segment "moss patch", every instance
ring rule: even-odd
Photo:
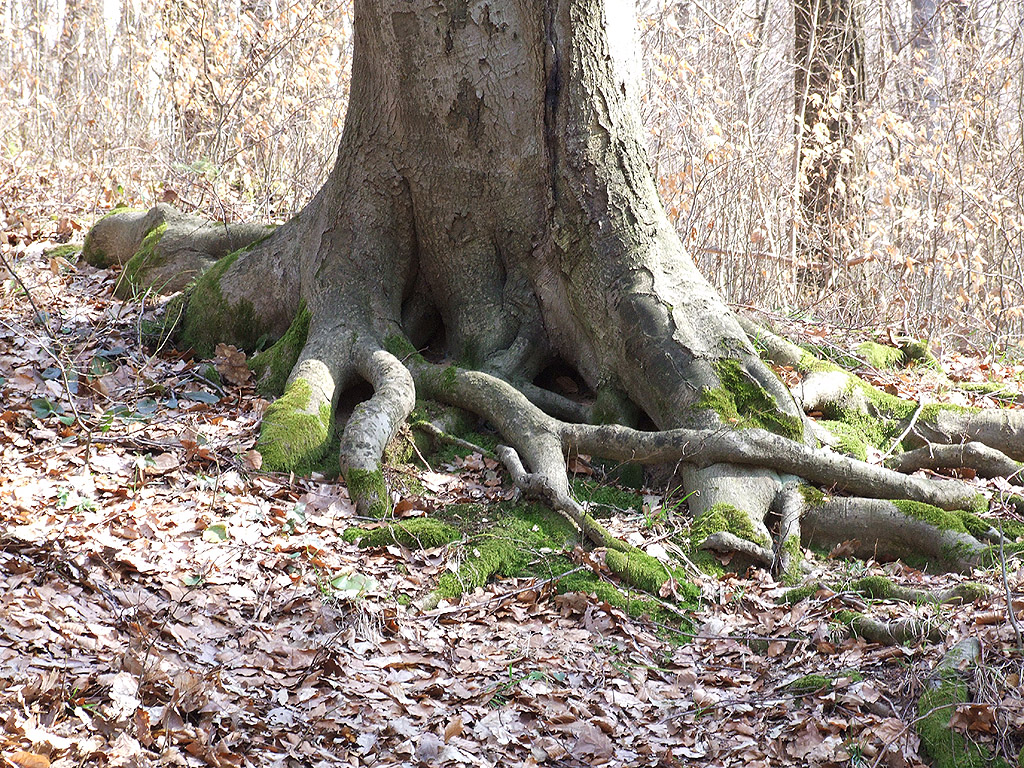
[[[254,247],[255,243],[247,247],[231,253],[219,260],[198,279],[189,291],[183,320],[181,324],[178,339],[181,344],[192,348],[199,357],[212,357],[216,344],[227,339],[243,350],[251,352],[265,335],[268,329],[266,324],[256,313],[251,303],[244,299],[232,305],[221,294],[220,281],[225,273],[241,254]]]
[[[429,549],[439,547],[459,540],[462,536],[458,529],[442,521],[430,518],[423,517],[408,519],[372,529],[356,527],[347,529],[342,536],[346,541],[357,541],[361,548],[383,547],[393,544],[399,544],[409,549]]]
[[[254,372],[257,383],[257,390],[262,396],[277,397],[283,393],[287,378],[298,359],[307,339],[311,314],[303,301],[287,332],[271,347],[250,359],[249,366]]]
[[[283,396],[270,405],[263,419],[257,447],[263,458],[263,467],[270,471],[293,471],[299,474],[308,474],[314,470],[330,444],[332,432],[332,416],[329,405],[322,406],[316,415],[308,411],[312,393],[309,383],[299,378],[287,390]]]
[[[345,483],[351,499],[356,503],[369,505],[366,511],[372,517],[383,518],[391,513],[391,501],[383,475],[382,471],[379,467],[375,470],[351,468],[345,472]]]
[[[859,579],[850,584],[850,589],[872,599],[883,600],[890,600],[897,599],[895,586],[892,581],[882,576],[875,575]]]
[[[829,677],[818,674],[809,674],[791,681],[785,685],[785,689],[789,692],[798,695],[807,695],[815,693],[831,691],[834,682]]]
[[[901,367],[906,363],[906,356],[902,350],[889,346],[870,341],[866,341],[857,346],[857,352],[873,367],[879,369],[889,369]]]
[[[115,295],[123,299],[133,296],[140,285],[139,276],[146,270],[160,265],[167,259],[156,249],[167,228],[167,223],[163,222],[152,229],[145,235],[137,251],[125,265],[114,291]]]
[[[695,519],[691,525],[689,540],[690,558],[701,570],[714,575],[720,575],[725,572],[718,559],[711,553],[699,547],[707,537],[718,532],[728,532],[764,547],[771,547],[771,541],[755,530],[747,513],[729,504],[720,503],[714,505]]]
[[[725,424],[732,424],[740,428],[761,428],[794,440],[801,440],[803,433],[803,424],[801,419],[782,412],[770,394],[748,375],[736,359],[719,359],[713,366],[722,386],[718,389],[708,389],[703,391],[694,407],[716,411]]]
[[[994,762],[986,748],[971,741],[962,734],[950,727],[950,719],[956,710],[956,705],[970,700],[968,689],[956,672],[947,671],[936,686],[926,691],[919,699],[917,730],[923,747],[937,768],[984,768],[1007,764],[1001,760]]]
[[[576,499],[583,503],[588,503],[598,508],[590,511],[596,516],[600,516],[601,507],[607,510],[630,511],[639,512],[643,506],[643,497],[635,493],[607,484],[589,480],[576,479],[571,481],[571,490]]]

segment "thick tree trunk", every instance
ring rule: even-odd
[[[758,562],[789,563],[799,548],[798,476],[863,495],[889,494],[952,509],[972,503],[973,494],[962,485],[911,478],[815,448],[800,408],[780,379],[762,362],[734,314],[696,270],[663,211],[642,143],[636,108],[633,19],[621,17],[625,3],[590,0],[448,1],[360,0],[356,5],[351,101],[336,164],[323,188],[297,217],[261,241],[257,232],[220,227],[218,239],[190,219],[163,214],[169,226],[149,246],[161,268],[190,256],[180,232],[205,232],[218,243],[245,235],[249,246],[217,261],[184,296],[181,340],[208,354],[218,339],[251,349],[262,336],[280,340],[252,362],[266,381],[285,386],[265,416],[260,445],[267,469],[305,469],[328,448],[339,394],[360,378],[373,385],[374,396],[354,409],[341,438],[341,463],[350,493],[364,513],[384,514],[389,503],[380,465],[382,450],[411,411],[416,394],[461,406],[491,421],[510,445],[498,451],[518,486],[566,512],[594,542],[626,551],[570,497],[564,455],[580,450],[626,460],[681,463],[700,542],[717,550],[740,537]],[[555,360],[572,366],[598,395],[592,410],[542,389],[533,382]],[[112,215],[90,233],[91,258],[102,259],[103,243],[146,236],[148,214]],[[663,432],[641,432],[623,425],[638,413]],[[603,427],[569,423],[591,412],[619,425]],[[151,285],[146,264],[136,264],[131,278]],[[766,523],[773,508],[785,523],[773,534]],[[416,351],[430,345],[429,361]]]

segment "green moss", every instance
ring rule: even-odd
[[[145,271],[163,263],[167,259],[156,249],[168,226],[164,221],[152,229],[144,237],[137,251],[125,265],[114,291],[115,295],[121,298],[127,298],[133,295],[140,286],[139,275]]]
[[[571,483],[572,494],[581,502],[620,511],[634,511],[639,512],[643,506],[643,497],[637,494],[611,485],[590,480],[574,479]]]
[[[263,467],[269,471],[293,471],[299,474],[307,474],[312,472],[330,444],[332,432],[332,416],[329,405],[322,406],[317,414],[310,413],[308,409],[312,393],[309,383],[302,379],[298,379],[290,385],[284,395],[270,405],[263,419],[260,435],[256,446],[263,458]]]
[[[972,603],[984,598],[988,597],[992,594],[992,590],[987,586],[983,584],[975,582],[965,582],[954,587],[954,593],[962,601],[966,603]]]
[[[595,424],[620,424],[626,426],[634,427],[639,423],[642,412],[622,390],[612,385],[606,385],[600,387],[591,410],[591,421]]]
[[[243,299],[232,305],[221,294],[220,279],[241,254],[253,247],[256,243],[231,253],[219,260],[198,279],[189,291],[184,317],[178,336],[179,343],[194,350],[199,357],[212,357],[217,342],[227,341],[248,352],[254,350],[258,341],[266,335],[268,327],[265,321],[257,315],[250,301]]]
[[[857,352],[873,367],[879,369],[889,369],[901,367],[906,363],[906,356],[902,350],[889,346],[867,341],[858,345]]]
[[[345,482],[351,500],[357,503],[369,503],[368,514],[373,517],[382,518],[391,513],[391,502],[382,471],[379,467],[374,470],[351,468],[345,471]]]
[[[782,595],[781,602],[785,604],[795,604],[814,595],[819,591],[825,587],[820,581],[814,581],[805,585],[788,590]]]
[[[904,500],[892,500],[891,502],[903,515],[926,522],[940,529],[964,533],[968,532],[962,518],[963,513],[943,510],[937,507],[920,502]]]
[[[907,360],[911,360],[941,372],[941,365],[936,357],[932,354],[928,340],[921,340],[906,338],[900,340],[900,348]]]
[[[50,258],[63,258],[71,261],[81,253],[83,246],[75,244],[64,244],[48,250],[44,254]]]
[[[720,503],[714,505],[696,518],[691,525],[689,547],[689,555],[692,562],[705,572],[714,575],[721,575],[724,570],[719,560],[711,553],[700,548],[701,543],[710,535],[724,531],[766,547],[771,547],[771,541],[762,534],[758,533],[752,525],[748,514],[729,504]]]
[[[798,491],[802,496],[806,505],[810,507],[820,507],[826,502],[826,496],[820,490],[806,483],[803,483],[798,486]]]
[[[311,314],[303,301],[287,332],[272,346],[249,360],[249,367],[253,370],[257,383],[257,392],[266,397],[277,397],[283,393],[287,378],[298,359],[307,339]]]
[[[419,362],[425,362],[424,358],[419,353],[413,344],[403,335],[396,334],[387,337],[384,341],[384,349],[400,360],[416,359]]]
[[[715,361],[715,371],[722,386],[718,389],[705,389],[694,406],[699,409],[709,409],[715,411],[726,424],[732,424],[740,428],[754,427],[764,429],[794,440],[801,440],[803,433],[803,420],[782,412],[770,394],[746,373],[739,361],[726,358]]]
[[[658,594],[663,584],[671,578],[675,578],[679,581],[685,581],[681,573],[677,573],[655,558],[637,549],[628,551],[621,551],[610,549],[606,551],[606,563],[610,571],[624,580],[629,584],[652,594]]]
[[[938,684],[923,693],[918,702],[918,713],[917,730],[922,746],[937,768],[987,768],[1005,762],[994,763],[988,750],[966,738],[963,734],[950,727],[950,719],[956,710],[956,705],[970,701],[968,689],[955,671],[949,671],[944,674]]]
[[[397,543],[409,549],[429,549],[439,547],[460,540],[462,535],[456,528],[442,521],[425,517],[408,519],[372,529],[357,528],[348,528],[342,536],[346,541],[358,541],[360,548],[383,547]]]
[[[801,562],[802,564],[803,554],[800,537],[799,535],[790,535],[783,541],[782,550],[788,557],[788,565],[785,571],[780,576],[780,581],[784,584],[790,585],[798,583],[802,576]]]
[[[750,521],[749,514],[729,504],[720,503],[714,505],[698,517],[692,524],[690,536],[694,546],[698,546],[709,536],[715,533],[725,531],[765,547],[771,547],[771,542],[764,535],[757,532]]]
[[[818,423],[834,435],[838,439],[834,449],[840,453],[863,461],[867,461],[867,446],[881,439],[872,428],[870,437],[863,429],[863,424],[851,424],[840,420],[822,419]],[[858,417],[857,422],[862,422]]]
[[[96,246],[92,228],[87,234],[83,245],[81,251],[80,259],[93,266],[99,268],[105,268],[110,267],[113,263],[113,259],[107,254]],[[132,208],[125,206],[117,206],[98,219],[97,223],[117,214],[128,213],[141,212],[141,210]]]
[[[818,674],[809,674],[796,679],[786,684],[785,689],[791,693],[798,695],[805,695],[822,692],[827,692],[831,690],[833,686],[833,681],[828,677]]]
[[[850,589],[872,599],[885,600],[890,600],[897,599],[895,586],[892,581],[882,576],[876,575],[859,579],[850,584]]]

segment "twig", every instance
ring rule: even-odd
[[[1004,589],[1008,618],[1015,634],[1018,649],[1024,648],[1024,642],[1022,642],[1022,633],[1014,611],[1012,599],[1012,594],[1010,586],[1008,582],[1006,561],[1004,547],[1004,542],[1002,518],[999,519],[999,531],[1000,535],[999,550],[1001,569],[1001,578]]]
[[[923,409],[924,405],[922,400],[918,405],[907,426],[893,442],[885,453],[879,458],[879,463],[883,462],[892,454],[902,441],[910,432],[914,427]]]
[[[494,603],[501,602],[524,592],[535,590],[556,582],[572,574],[588,569],[588,566],[580,565],[568,571],[541,581],[535,581],[523,587],[505,592],[483,601],[459,605],[425,612],[412,617],[418,620],[438,617],[483,608]]]

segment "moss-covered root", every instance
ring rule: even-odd
[[[262,396],[279,397],[283,394],[288,376],[296,363],[307,339],[311,314],[303,301],[295,318],[286,333],[267,350],[251,358],[249,365],[255,374],[257,390]]]
[[[462,536],[458,529],[444,522],[425,517],[403,520],[374,528],[353,527],[346,530],[342,537],[348,541],[356,541],[361,548],[385,547],[393,544],[397,544],[413,550],[436,548],[459,540]]]
[[[945,590],[929,590],[906,587],[895,583],[884,576],[874,575],[856,580],[849,585],[848,589],[869,598],[879,600],[890,600],[918,604],[943,604],[973,602],[994,593],[991,588],[977,582],[965,582]]]
[[[845,625],[856,635],[873,642],[885,645],[896,645],[917,644],[924,641],[940,643],[944,636],[943,630],[934,623],[910,617],[884,621],[862,613],[850,611],[840,611],[836,618],[839,623]]]
[[[310,377],[298,376],[287,388],[283,396],[271,404],[263,418],[260,435],[256,446],[263,458],[263,468],[270,471],[291,471],[301,474],[309,474],[325,454],[330,442],[333,416],[330,398],[321,388],[314,389],[310,382]]]
[[[961,511],[948,512],[923,503],[846,497],[826,499],[819,504],[808,505],[801,523],[804,543],[815,547],[829,548],[843,542],[858,541],[854,556],[887,560],[900,559],[911,562],[926,562],[939,569],[964,572],[985,561],[989,553],[973,534],[989,527],[972,513]]]
[[[986,768],[990,766],[1009,766],[1002,760],[994,761],[986,747],[971,742],[965,735],[950,727],[950,720],[958,704],[969,702],[970,697],[966,681],[981,658],[981,646],[979,641],[973,638],[965,638],[952,647],[944,656],[926,683],[918,704],[917,731],[924,749],[936,768]]]
[[[347,423],[342,437],[340,462],[350,496],[360,514],[379,517],[389,513],[391,508],[390,496],[385,485],[380,463],[385,448],[412,411],[415,404],[415,388],[409,370],[392,354],[381,349],[365,349],[356,350],[355,363],[358,371],[374,388],[374,395],[354,409]]]
[[[976,441],[948,445],[940,445],[932,444],[901,453],[886,460],[886,465],[898,471],[909,474],[924,469],[972,468],[983,478],[1017,476],[1024,465],[1012,459],[1002,452]]]

